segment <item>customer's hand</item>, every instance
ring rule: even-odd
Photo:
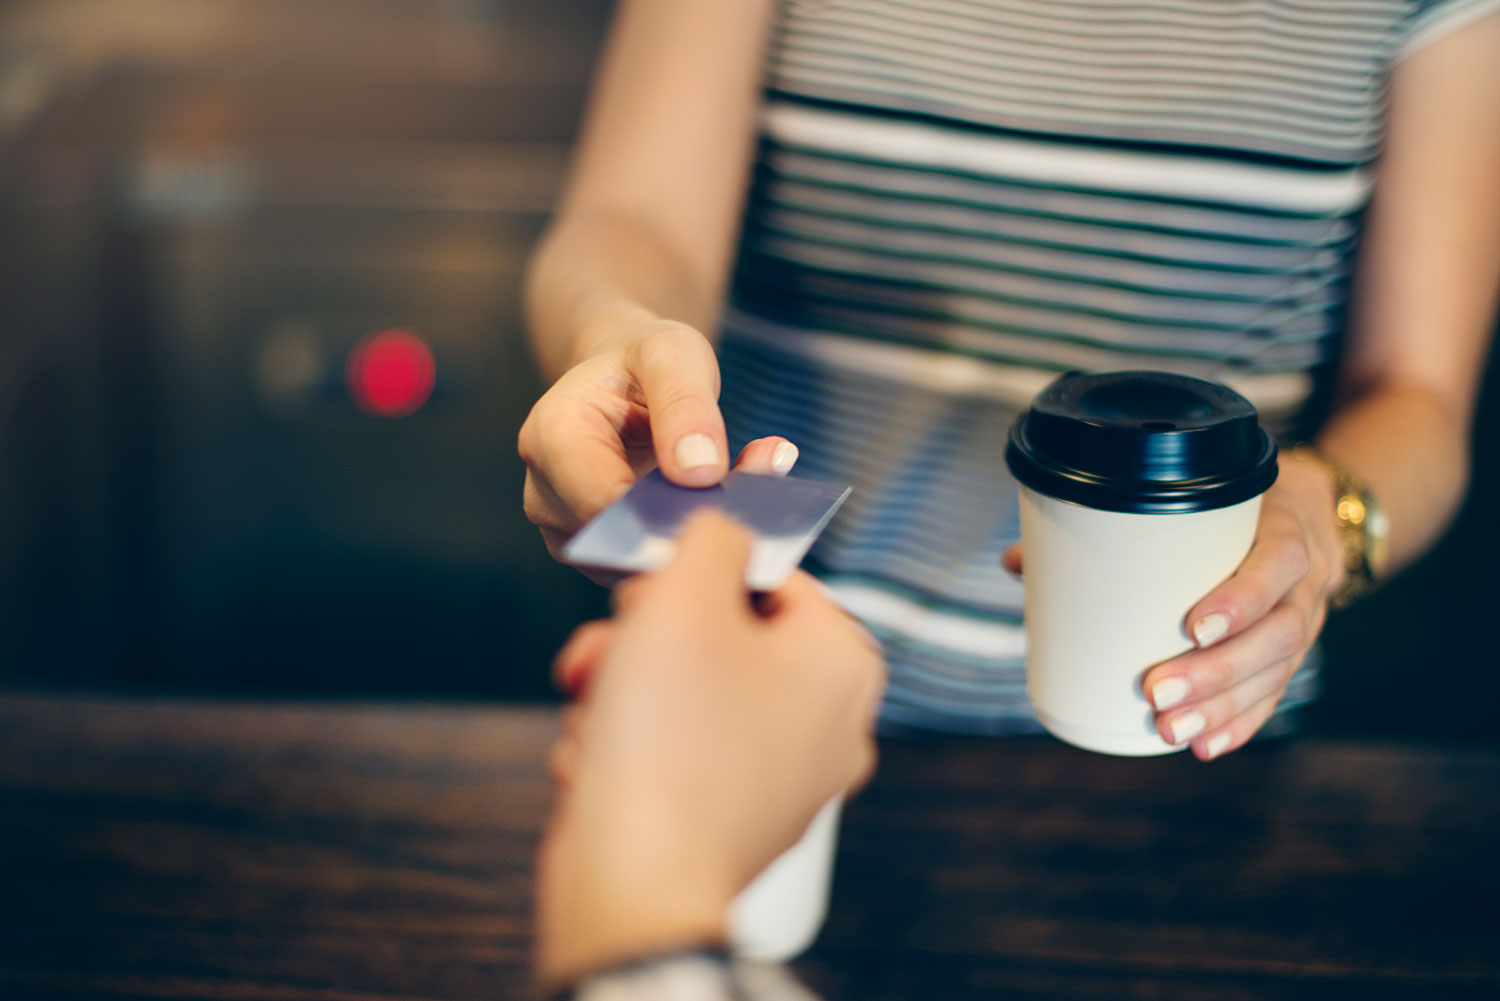
[[[624,331],[603,341],[587,358],[566,372],[536,403],[518,435],[518,451],[527,465],[523,507],[556,559],[569,536],[651,469],[658,466],[669,480],[681,486],[706,487],[720,482],[728,468],[726,430],[718,407],[719,371],[713,347],[701,333],[681,323],[657,321]],[[797,448],[782,437],[767,437],[749,443],[739,455],[735,468],[754,473],[785,475],[797,459]]]
[[[580,628],[558,657],[559,680],[578,698],[552,760],[562,793],[546,836],[538,876],[538,959],[543,979],[556,983],[605,963],[668,948],[723,940],[728,904],[769,862],[798,839],[823,803],[866,780],[874,766],[873,721],[885,679],[882,657],[862,629],[824,596],[816,582],[799,572],[781,590],[752,606],[742,580],[751,545],[748,532],[719,514],[697,514],[680,538],[676,559],[657,574],[633,579],[619,594],[619,616]]]
[[[1282,455],[1277,482],[1264,495],[1255,538],[1250,551],[1233,576],[1202,599],[1187,614],[1185,623],[1198,648],[1148,670],[1141,685],[1156,710],[1156,725],[1162,738],[1174,744],[1189,743],[1195,755],[1205,761],[1242,746],[1267,720],[1323,627],[1329,598],[1343,582],[1342,553],[1332,512],[1332,484],[1328,471],[1316,461]],[[1006,550],[1001,562],[1014,573],[1022,572],[1022,551],[1018,544]]]

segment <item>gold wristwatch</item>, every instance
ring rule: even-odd
[[[1334,482],[1334,507],[1343,554],[1346,578],[1339,590],[1330,597],[1330,604],[1336,608],[1345,608],[1371,589],[1387,564],[1389,522],[1368,486],[1343,466],[1315,447],[1304,443],[1293,446],[1292,455],[1309,457],[1329,470]]]

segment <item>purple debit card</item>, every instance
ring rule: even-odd
[[[753,591],[775,590],[790,576],[849,493],[850,487],[797,478],[730,472],[719,486],[701,489],[678,487],[667,481],[658,469],[651,471],[619,499],[584,526],[563,548],[564,560],[575,565],[625,572],[650,570],[668,562],[675,551],[675,539],[691,513],[701,508],[717,508],[754,531],[755,540],[745,582]]]

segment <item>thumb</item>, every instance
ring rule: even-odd
[[[693,607],[730,605],[749,613],[748,590],[743,578],[752,553],[753,535],[747,528],[717,510],[705,509],[692,514],[676,541],[676,554],[659,576],[659,586],[653,593],[667,593],[674,602]]]
[[[728,469],[728,447],[724,422],[717,404],[720,383],[717,359],[707,338],[691,328],[681,325],[646,338],[635,345],[631,368],[645,399],[658,466],[668,480],[680,486],[705,487],[719,483]]]

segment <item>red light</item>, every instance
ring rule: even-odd
[[[365,413],[388,417],[404,417],[416,412],[429,400],[435,384],[435,359],[425,340],[412,329],[399,328],[374,332],[361,339],[349,354],[345,371],[348,392],[356,406]]]

